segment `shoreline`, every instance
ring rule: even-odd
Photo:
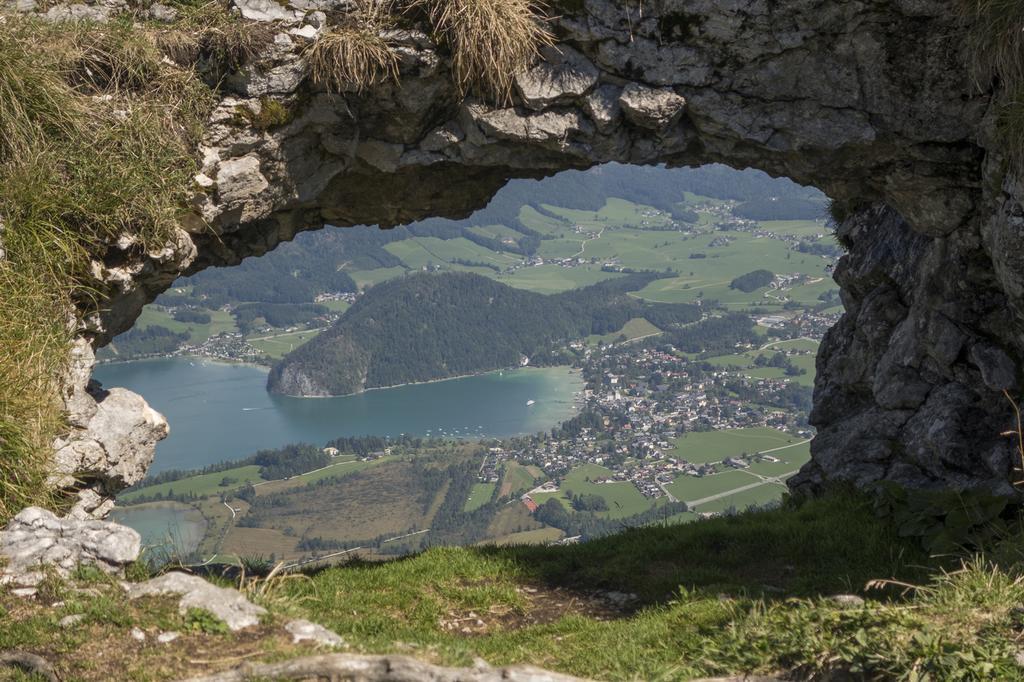
[[[106,366],[121,365],[135,363],[153,362],[163,360],[188,359],[193,359],[216,364],[235,366],[244,366],[262,370],[269,373],[270,366],[243,360],[237,360],[229,358],[214,357],[188,354],[178,354],[176,355],[166,355],[142,357],[123,360],[104,360],[96,362],[95,367]]]
[[[461,379],[484,376],[501,372],[514,372],[523,370],[568,369],[569,374],[578,374],[579,370],[569,365],[556,365],[552,366],[524,366],[512,368],[497,369],[429,380],[409,382],[385,386],[376,386],[352,393],[327,395],[307,396],[273,392],[268,390],[268,394],[283,397],[298,399],[330,399],[356,396],[374,391],[385,390],[409,386],[425,385]]]

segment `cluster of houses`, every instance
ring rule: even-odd
[[[747,468],[752,461],[777,461],[773,456],[757,454],[709,462],[692,463],[676,452],[675,440],[685,432],[767,427],[808,438],[812,435],[805,415],[789,409],[766,407],[772,403],[772,396],[789,386],[785,379],[744,378],[726,369],[707,372],[671,351],[653,348],[613,347],[593,352],[583,371],[589,382],[583,394],[587,409],[601,414],[601,426],[582,428],[573,435],[559,433],[517,448],[490,448],[479,473],[481,482],[498,482],[502,462],[509,459],[539,466],[555,480],[584,464],[596,464],[611,470],[608,482],[630,482],[646,497],[657,498],[667,494],[664,486],[682,475],[704,477],[727,470]],[[735,386],[737,381],[760,396],[755,400],[741,401],[725,385]]]

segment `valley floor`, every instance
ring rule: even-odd
[[[596,679],[683,680],[707,675],[790,672],[806,677],[838,669],[871,679],[1024,679],[1020,659],[1024,590],[1018,536],[1004,534],[987,556],[931,558],[875,514],[869,500],[838,494],[830,498],[689,524],[637,529],[589,543],[559,547],[516,546],[431,549],[414,557],[377,564],[356,563],[261,581],[242,580],[251,597],[272,613],[256,630],[237,634],[220,633],[217,623],[194,613],[182,617],[164,602],[126,604],[118,584],[85,571],[72,584],[51,580],[33,601],[0,591],[0,650],[30,651],[51,661],[62,679],[171,679],[232,668],[244,662],[282,660],[313,651],[284,638],[280,623],[295,617],[309,618],[339,633],[350,653],[398,653],[439,664],[469,666],[479,657],[495,666],[520,662]],[[184,634],[169,644],[156,644],[154,634],[171,629]],[[68,628],[58,623],[72,613],[85,617]],[[133,627],[148,633],[145,643],[131,638]],[[238,585],[238,578],[215,578]]]

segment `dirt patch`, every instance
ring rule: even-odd
[[[599,592],[585,593],[560,587],[540,586],[523,586],[515,588],[524,603],[519,607],[503,604],[494,605],[487,609],[462,609],[452,610],[439,620],[440,627],[447,632],[468,636],[484,635],[499,631],[516,630],[532,626],[552,623],[566,616],[575,615],[601,621],[628,617],[634,613],[638,604],[635,595],[613,592]]]

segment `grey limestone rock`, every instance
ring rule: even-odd
[[[653,88],[635,83],[629,83],[624,89],[619,98],[619,102],[627,118],[637,125],[654,130],[666,129],[680,119],[687,101],[670,88]]]
[[[286,631],[291,634],[293,643],[308,641],[318,645],[330,647],[339,647],[344,645],[344,640],[337,634],[320,625],[303,619],[289,621],[285,626]]]
[[[35,586],[49,569],[66,578],[76,566],[84,564],[92,565],[108,573],[116,575],[122,574],[125,566],[138,558],[141,546],[141,538],[135,530],[114,523],[91,519],[62,519],[41,508],[29,507],[17,514],[0,533],[0,559],[6,560],[0,571],[0,582],[24,586]]]
[[[180,594],[179,611],[183,614],[191,608],[200,608],[208,611],[221,620],[232,630],[240,630],[258,624],[261,616],[267,613],[265,609],[250,602],[240,593],[233,589],[217,587],[197,576],[179,572],[170,572],[139,584],[128,584],[126,588],[130,599],[153,595]]]
[[[530,70],[517,75],[515,83],[524,104],[531,109],[542,110],[554,104],[572,102],[587,92],[597,84],[600,73],[589,59],[570,46],[544,48],[544,59]]]

